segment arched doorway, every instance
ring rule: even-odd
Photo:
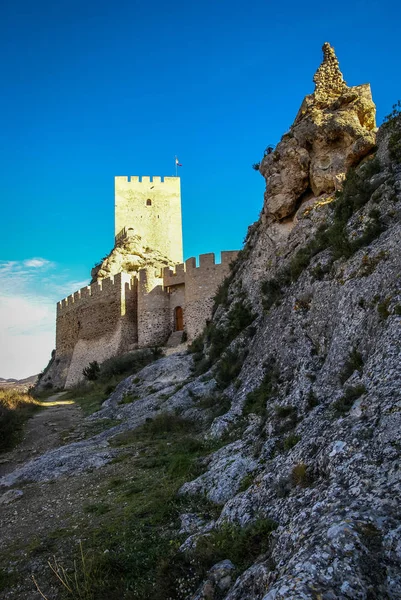
[[[182,307],[178,306],[174,309],[174,330],[177,331],[183,331],[184,328],[183,323],[183,311]]]

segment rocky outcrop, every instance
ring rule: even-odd
[[[165,266],[174,266],[175,263],[168,258],[164,256],[158,251],[144,245],[140,236],[128,231],[127,235],[117,240],[115,246],[109,254],[97,265],[91,271],[92,283],[96,281],[100,281],[108,277],[113,276],[121,272],[136,274],[140,269],[148,267],[154,267],[159,273]]]
[[[327,43],[323,45],[324,59],[314,77],[315,91],[304,99],[294,123],[289,132],[284,135],[274,151],[266,155],[260,165],[259,170],[266,180],[266,186],[263,216],[268,221],[290,218],[304,201],[313,199],[317,202],[321,196],[338,190],[349,167],[357,164],[372,151],[375,145],[375,106],[372,100],[369,84],[348,87],[344,81],[333,48]]]

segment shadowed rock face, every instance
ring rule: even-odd
[[[297,116],[289,132],[284,135],[274,151],[263,158],[259,169],[266,181],[266,187],[263,214],[265,220],[280,220],[293,216],[300,204],[306,199],[317,198],[323,194],[330,194],[339,188],[348,168],[356,164],[374,148],[376,134],[375,109],[369,84],[348,87],[344,81],[333,48],[326,42],[323,47],[324,58],[314,77],[315,87],[314,93],[305,97]]]

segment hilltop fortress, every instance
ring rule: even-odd
[[[43,383],[51,383],[56,387],[69,387],[82,379],[82,370],[92,361],[102,362],[111,357],[141,348],[168,344],[172,346],[181,343],[185,331],[188,340],[194,339],[212,316],[213,298],[219,285],[229,272],[229,265],[237,255],[236,251],[221,252],[221,264],[216,264],[214,253],[200,255],[198,267],[194,257],[183,262],[180,177],[115,177],[115,246],[109,255],[92,270],[92,283],[57,303],[56,348],[53,363],[43,378]]]

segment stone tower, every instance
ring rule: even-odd
[[[144,243],[153,250],[157,250],[173,262],[179,263],[183,261],[182,227],[180,181],[180,177],[156,177],[120,176],[115,178],[115,232],[116,240],[122,232],[132,228],[135,234],[140,235]]]

